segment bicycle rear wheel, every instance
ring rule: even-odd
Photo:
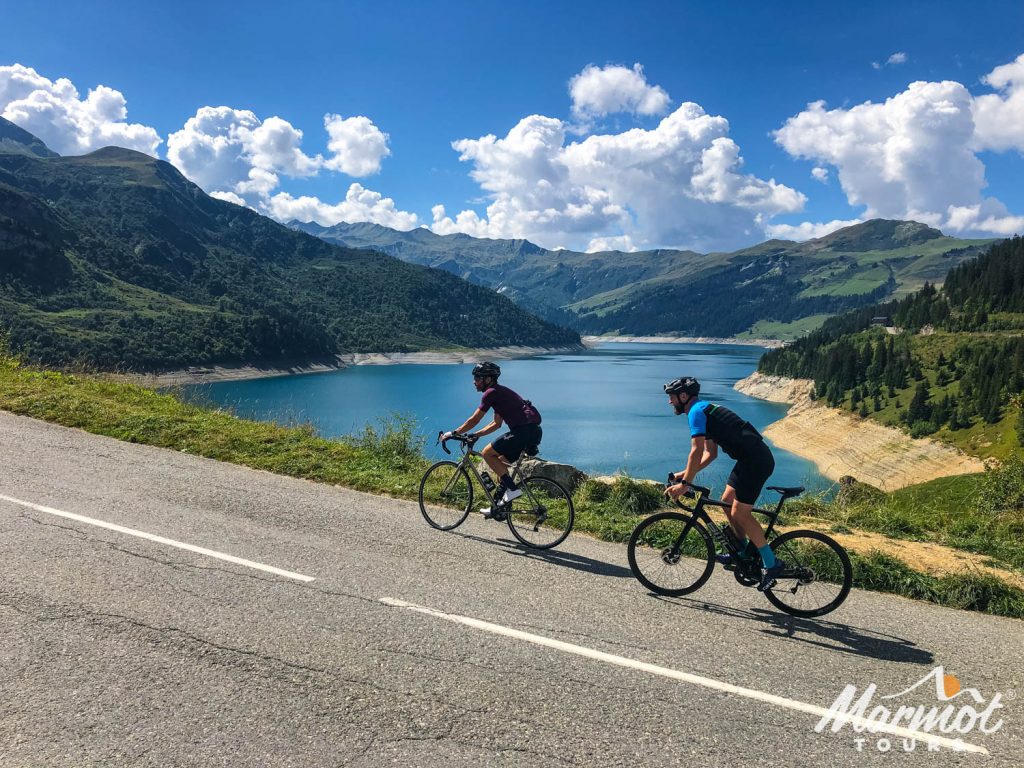
[[[419,490],[419,504],[422,515],[431,526],[440,530],[451,530],[457,527],[467,518],[473,502],[473,489],[469,476],[463,467],[453,461],[441,461],[430,467],[423,476]]]
[[[538,549],[549,549],[563,542],[571,531],[574,523],[574,508],[570,494],[559,484],[547,477],[536,476],[525,479],[521,484],[523,495],[511,502],[507,520],[511,532],[524,545]]]
[[[636,526],[628,543],[627,556],[632,573],[645,587],[658,594],[668,596],[682,596],[698,589],[709,579],[714,567],[714,544],[706,528],[689,515],[678,512],[663,512],[648,517]],[[692,521],[684,539],[682,533]]]
[[[772,540],[770,545],[777,558],[788,566],[783,574],[777,577],[777,585],[764,593],[770,602],[785,613],[801,617],[815,617],[824,615],[838,608],[849,594],[853,576],[851,561],[842,546],[825,534],[810,530],[797,530],[787,532]]]

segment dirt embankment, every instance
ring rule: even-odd
[[[929,439],[914,439],[900,431],[811,400],[812,382],[755,373],[735,384],[735,389],[751,396],[772,401],[789,403],[793,406],[784,418],[766,428],[763,433],[778,447],[813,461],[823,475],[836,480],[846,474],[887,491],[945,476],[984,471],[982,460],[967,455],[948,445]]]

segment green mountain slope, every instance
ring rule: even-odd
[[[981,256],[951,269],[940,291],[929,284],[899,300],[873,305],[827,320],[822,327],[788,346],[768,353],[759,361],[760,372],[815,380],[817,397],[830,404],[905,430],[918,437],[932,435],[977,456],[1004,459],[1021,451],[1024,437],[1024,239],[1017,237],[994,244]],[[892,324],[889,331],[871,323],[874,317],[887,317]]]
[[[916,290],[926,282],[940,282],[950,267],[978,254],[993,240],[963,240],[943,236],[939,231],[914,222],[873,220],[803,243],[774,240],[732,253],[699,254],[687,251],[660,250],[634,253],[612,252],[587,254],[563,250],[550,251],[523,240],[485,240],[462,235],[439,236],[423,228],[403,233],[373,224],[339,224],[331,228],[291,221],[290,226],[350,247],[377,249],[408,261],[440,267],[476,283],[495,288],[524,306],[589,333],[736,335],[756,329],[786,337],[787,331],[804,332],[831,314]]]
[[[0,118],[0,152],[32,155],[42,157],[57,157],[56,153],[51,150],[40,140],[35,136],[3,118]]]
[[[56,365],[82,361],[104,368],[164,369],[194,364],[314,360],[352,351],[406,351],[435,348],[523,345],[547,346],[579,343],[578,334],[544,322],[499,295],[441,271],[426,269],[375,252],[342,248],[289,229],[247,209],[209,197],[167,163],[133,151],[109,147],[82,157],[57,157],[30,150],[37,140],[21,131],[24,151],[0,151],[0,324],[9,329],[14,343],[35,359]],[[19,137],[8,122],[0,120],[9,142]]]

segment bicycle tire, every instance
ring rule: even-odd
[[[507,523],[513,535],[523,544],[534,549],[550,549],[563,542],[572,530],[575,512],[571,496],[562,485],[549,478],[537,475],[523,480],[520,485],[524,494],[513,501],[507,515]]]
[[[630,568],[635,578],[652,592],[666,596],[681,596],[697,590],[710,578],[715,565],[714,544],[708,531],[699,521],[694,520],[680,553],[674,555],[671,551],[684,526],[692,520],[692,516],[672,511],[651,515],[639,523],[631,534],[627,549],[627,556]],[[665,583],[670,574],[676,577],[677,582],[670,586]],[[703,566],[698,565],[703,558]]]
[[[468,516],[473,504],[473,486],[468,474],[460,464],[450,461],[440,461],[431,466],[424,474],[420,484],[418,497],[421,514],[431,527],[444,531],[452,530],[462,524]],[[448,495],[447,499],[441,497],[444,492]]]
[[[840,544],[826,534],[811,530],[795,530],[784,533],[771,541],[770,546],[777,557],[789,566],[788,572],[802,569],[806,571],[805,576],[779,577],[777,585],[764,592],[767,599],[780,610],[790,615],[806,618],[818,617],[833,611],[843,603],[849,594],[852,585],[853,571],[849,555]]]

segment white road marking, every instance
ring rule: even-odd
[[[0,494],[0,500],[23,506],[41,512],[77,521],[173,547],[281,576],[305,582],[313,581],[314,577],[297,573],[227,554],[111,523],[77,514],[37,504]]]
[[[406,609],[488,632],[517,639],[622,667],[629,668],[779,706],[820,717],[827,715],[829,710],[822,707],[748,688],[741,687],[716,680],[616,655],[522,631],[485,621],[455,614],[450,614],[434,609],[406,602],[395,598],[385,597],[379,599],[381,603],[394,607]],[[989,754],[986,747],[907,728],[885,724],[868,723],[867,719],[849,714],[848,722],[852,724],[868,724],[876,731],[947,747],[956,751]]]

